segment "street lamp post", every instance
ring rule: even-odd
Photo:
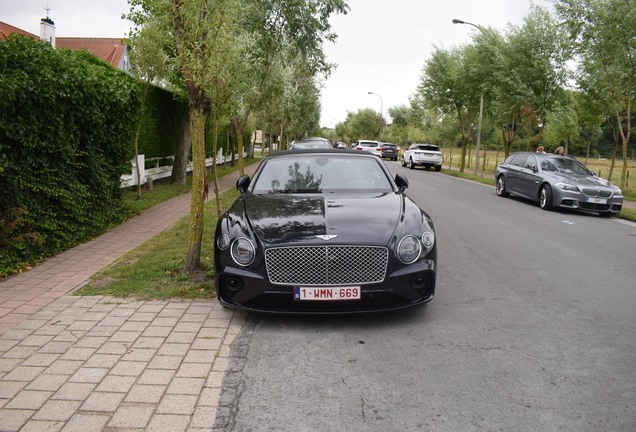
[[[379,97],[381,102],[380,118],[379,125],[379,134],[381,134],[382,127],[383,111],[383,101],[382,97],[378,94],[370,91],[368,91],[368,94],[375,95]]]
[[[479,160],[480,144],[482,124],[483,108],[483,104],[484,96],[482,90],[480,97],[480,103],[478,121],[478,125],[476,143],[476,155],[475,162],[474,173],[476,176],[478,170]],[[454,24],[463,24],[470,25],[476,28],[481,32],[482,30],[481,26],[472,23],[457,19],[453,19],[452,22]]]
[[[378,96],[380,98],[381,104],[380,116],[382,117],[383,115],[383,100],[381,96],[379,94],[369,91],[368,94],[370,94]]]

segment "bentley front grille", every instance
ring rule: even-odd
[[[388,262],[388,249],[384,247],[362,246],[337,246],[314,246],[270,248],[265,251],[265,259],[268,276],[271,283],[285,285],[333,285],[368,284],[382,282],[385,278]]]

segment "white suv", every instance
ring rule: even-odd
[[[377,141],[367,140],[358,140],[354,148],[356,150],[362,150],[367,151],[377,156],[382,157],[382,148],[381,144]]]
[[[438,145],[414,143],[404,152],[402,160],[402,166],[409,166],[412,170],[416,166],[424,166],[427,168],[434,167],[436,171],[440,171],[442,167],[442,155]]]

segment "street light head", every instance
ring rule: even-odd
[[[453,19],[452,22],[454,24],[464,24],[465,22],[461,20],[457,19]]]

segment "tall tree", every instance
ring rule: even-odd
[[[480,87],[474,85],[474,68],[466,67],[470,60],[476,53],[472,47],[463,47],[447,50],[436,47],[431,57],[426,63],[421,81],[418,87],[418,91],[427,103],[436,108],[442,113],[456,115],[460,131],[462,144],[460,162],[460,172],[464,171],[468,143],[473,134],[474,124],[478,110],[481,93]]]
[[[622,156],[621,187],[625,187],[627,176],[627,150],[636,117],[634,117],[636,93],[636,13],[636,2],[632,0],[555,0],[555,6],[558,14],[564,21],[570,33],[570,37],[577,54],[580,66],[579,82],[585,82],[593,85],[598,93],[606,95],[606,100],[622,143]]]

